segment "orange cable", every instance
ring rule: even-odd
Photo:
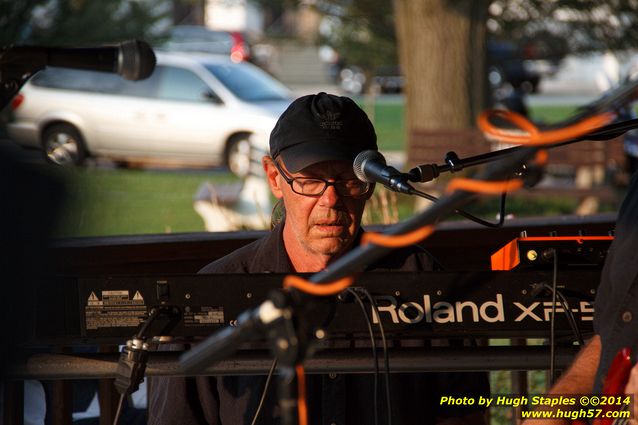
[[[478,119],[478,126],[488,138],[492,138],[500,141],[519,144],[540,145],[556,143],[564,141],[581,136],[614,120],[614,114],[609,112],[596,115],[589,117],[569,126],[553,130],[541,131],[530,121],[522,115],[506,110],[492,109],[482,112]],[[503,119],[515,125],[518,129],[506,129],[497,127],[490,122],[490,119],[495,117]]]
[[[299,425],[307,425],[308,423],[307,407],[306,400],[306,391],[305,372],[302,364],[298,364],[296,367],[297,380],[298,384],[298,405]]]
[[[284,278],[283,284],[284,288],[295,288],[301,291],[312,295],[321,296],[325,296],[336,295],[351,285],[355,278],[351,276],[347,276],[341,279],[331,282],[321,284],[313,283],[301,277],[294,275],[289,275]]]
[[[549,155],[547,151],[545,150],[538,150],[535,159],[538,165],[545,165],[548,161]]]
[[[519,189],[523,186],[523,181],[520,179],[516,179],[504,181],[486,181],[463,178],[455,178],[449,182],[446,188],[446,193],[450,193],[458,190],[486,194],[498,194]]]
[[[606,113],[604,114],[596,115],[583,120],[571,126],[557,129],[540,132],[536,139],[532,139],[531,143],[537,145],[551,144],[575,138],[586,134],[612,121],[614,116],[612,113]]]
[[[367,232],[362,235],[361,244],[364,245],[371,243],[379,246],[395,248],[406,246],[419,242],[434,232],[434,225],[429,225],[417,229],[409,233],[396,235],[389,235],[371,232]]]
[[[532,135],[538,135],[538,128],[530,121],[523,116],[508,110],[496,109],[490,109],[481,113],[478,118],[478,127],[487,135],[492,137],[500,141],[506,141],[514,143],[524,143]],[[515,125],[517,129],[507,129],[494,126],[489,120],[493,117],[501,118]],[[527,133],[520,133],[521,130]]]

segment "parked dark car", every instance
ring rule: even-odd
[[[488,78],[491,85],[494,90],[508,86],[516,91],[527,93],[532,92],[537,92],[541,79],[545,76],[556,72],[561,58],[554,57],[545,57],[541,49],[535,49],[533,45],[528,43],[521,47],[512,42],[489,40],[486,47],[487,55]],[[377,86],[380,93],[399,93],[403,91],[405,80],[398,65],[384,65],[376,69],[371,82]],[[369,86],[370,82],[365,80],[365,73],[357,67],[352,66],[341,69],[339,83],[344,91],[353,94],[360,94]],[[356,76],[356,84],[352,84],[353,76]]]
[[[493,87],[497,88],[505,84],[509,84],[513,89],[525,92],[537,92],[540,81],[543,76],[555,72],[557,65],[551,61],[534,56],[533,49],[522,48],[511,42],[491,40],[489,40],[486,47],[487,51],[488,79]]]
[[[396,66],[382,66],[378,68],[373,80],[376,85],[378,86],[380,93],[401,93],[405,84],[405,79],[402,74],[399,67],[395,65]]]

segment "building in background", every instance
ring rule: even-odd
[[[207,0],[205,5],[204,18],[204,23],[209,29],[244,33],[252,39],[259,39],[263,35],[264,29],[264,14],[261,8],[255,3],[245,0]]]

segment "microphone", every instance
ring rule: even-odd
[[[408,178],[407,174],[402,173],[393,167],[386,164],[386,161],[382,154],[374,150],[367,150],[360,153],[354,158],[353,169],[356,176],[359,180],[370,183],[379,183],[392,190],[400,193],[413,194],[414,188],[407,182]]]
[[[29,46],[14,46],[4,49],[0,49],[0,66],[7,65],[21,67],[26,66],[35,71],[51,66],[117,73],[127,80],[142,80],[150,76],[155,68],[156,58],[152,48],[145,42],[138,40],[131,40],[115,45],[110,45],[99,47],[80,47],[76,48]]]

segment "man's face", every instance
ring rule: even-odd
[[[286,211],[284,238],[289,256],[298,255],[320,256],[327,260],[337,257],[349,249],[359,228],[365,204],[371,192],[360,197],[343,196],[338,193],[334,186],[328,186],[322,196],[312,197],[295,193],[269,158],[263,161],[273,193],[278,198],[283,199]],[[279,160],[280,169],[290,178],[299,177],[321,178],[330,181],[356,179],[350,161],[326,161],[309,166],[297,173],[289,173],[284,164]]]

